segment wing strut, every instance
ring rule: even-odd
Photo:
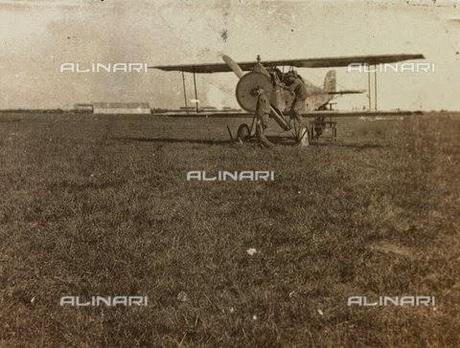
[[[371,111],[372,104],[371,97],[371,74],[369,68],[369,66],[367,66],[368,68],[368,105],[368,110]]]
[[[367,93],[368,99],[368,111],[372,111],[372,97],[374,97],[373,103],[374,108],[374,112],[378,110],[378,96],[377,87],[378,87],[377,80],[377,69],[376,65],[372,65],[373,69],[374,68],[373,72],[370,68],[372,66],[370,65],[366,65],[368,76],[368,95]],[[374,74],[374,89],[372,92],[372,86],[371,82],[372,78],[372,71]]]
[[[377,91],[377,69],[375,69],[374,74],[374,105],[375,111],[377,111],[377,94],[378,96]]]
[[[187,115],[188,114],[188,110],[187,95],[186,90],[185,75],[183,69],[181,72],[183,85],[184,97],[184,104]]]
[[[198,114],[199,110],[199,104],[197,90],[196,78],[196,74],[194,71],[193,74],[194,89],[195,97],[196,111]]]

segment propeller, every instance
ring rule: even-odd
[[[222,59],[227,65],[235,74],[238,78],[241,78],[244,74],[243,70],[239,67],[239,66],[233,59],[226,55],[223,55]]]
[[[229,68],[234,72],[236,76],[240,79],[245,75],[243,71],[239,66],[233,59],[226,55],[223,55],[222,58]],[[280,115],[270,104],[271,116],[278,124],[282,129],[286,130],[290,130],[291,128],[282,115]],[[257,60],[260,64],[260,56],[258,56]],[[236,94],[238,95],[238,91]]]

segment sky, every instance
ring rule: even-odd
[[[207,0],[195,1],[129,0],[0,0],[0,109],[15,108],[69,108],[75,103],[102,102],[149,102],[152,107],[175,108],[183,105],[182,79],[179,73],[150,70],[146,72],[97,72],[81,73],[59,71],[63,63],[73,63],[85,68],[92,64],[139,63],[158,65],[220,62],[223,53],[238,61],[252,61],[260,53],[262,60],[404,53],[422,53],[435,69],[429,72],[378,72],[379,109],[438,110],[460,110],[460,1],[423,0],[393,1],[311,1]],[[197,75],[198,97],[202,105],[225,106],[238,106],[233,93],[238,79],[231,73]],[[338,89],[367,89],[367,74],[338,67],[337,72]],[[346,110],[368,106],[367,95],[345,95],[337,99],[337,108]],[[327,69],[299,69],[301,76],[321,86]],[[188,97],[193,98],[193,79],[187,75]]]

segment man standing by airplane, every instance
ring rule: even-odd
[[[301,115],[304,110],[305,105],[305,101],[307,97],[307,90],[304,81],[294,70],[286,73],[287,89],[295,96],[289,113],[290,113],[291,119],[295,120],[298,125],[301,120]]]
[[[270,102],[268,98],[264,92],[259,92],[256,109],[257,124],[256,122],[256,134],[258,138],[262,145],[269,148],[273,146],[273,142],[272,144],[265,135],[265,130],[268,126],[268,120],[270,116],[271,109],[270,106]]]

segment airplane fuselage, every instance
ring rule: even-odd
[[[334,95],[330,94],[323,89],[304,79],[305,88],[306,86],[307,96],[304,103],[304,112],[308,112],[315,111],[320,109],[326,105],[333,99]],[[284,113],[290,111],[293,101],[294,103],[295,96],[285,89],[281,88],[280,86],[276,86],[272,98],[271,103]]]

